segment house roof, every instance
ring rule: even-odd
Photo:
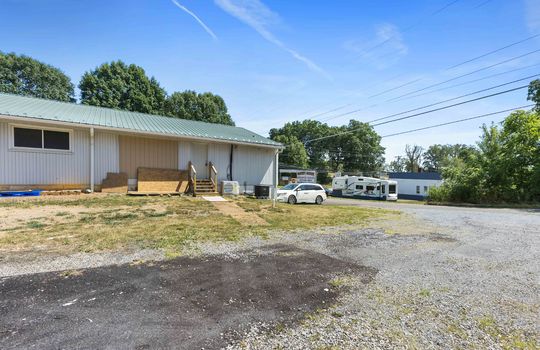
[[[282,148],[281,144],[250,131],[244,128],[182,119],[168,117],[85,105],[0,93],[0,115],[28,118],[47,121],[52,121],[75,124],[83,126],[93,126],[97,128],[114,129],[151,134],[159,134],[165,136],[177,136],[189,138],[199,138],[261,145]]]
[[[440,173],[436,172],[422,172],[418,173],[410,172],[389,172],[388,174],[390,179],[406,179],[429,180],[441,180],[442,178]]]

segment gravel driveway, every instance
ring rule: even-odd
[[[93,290],[91,276],[99,276],[104,282],[113,283],[105,277],[125,281],[106,290],[113,293],[125,286],[137,298],[122,300],[121,308],[127,313],[142,317],[141,310],[157,316],[138,319],[136,323],[144,331],[136,338],[120,326],[118,333],[109,327],[106,334],[110,337],[122,336],[128,346],[187,348],[226,347],[233,349],[356,349],[418,348],[423,349],[474,348],[539,348],[540,341],[540,212],[531,210],[484,209],[430,206],[331,199],[325,204],[373,206],[400,210],[402,218],[385,226],[386,232],[377,225],[369,229],[340,228],[273,236],[269,239],[253,238],[241,242],[217,245],[202,245],[197,248],[204,254],[199,263],[211,269],[221,266],[219,275],[192,281],[187,286],[174,284],[172,277],[160,272],[161,279],[155,281],[156,267],[122,265],[116,270],[88,270],[69,278],[79,282],[70,284],[69,295],[41,297],[40,288],[24,289],[30,281],[40,281],[45,289],[60,290],[65,280],[54,274],[38,274],[0,279],[0,313],[0,347],[5,348],[25,348],[39,343],[42,348],[53,348],[63,343],[37,341],[56,336],[60,330],[53,327],[55,321],[61,326],[63,334],[75,343],[65,343],[75,348],[96,336],[92,333],[77,327],[68,327],[81,313],[71,314],[61,309],[66,318],[51,321],[50,329],[31,319],[54,314],[53,304],[78,299],[78,286]],[[232,289],[242,302],[229,314],[222,310],[235,274],[240,276],[241,285]],[[96,312],[110,307],[105,300],[96,310],[90,305],[76,306],[107,324],[114,324],[114,315]],[[191,331],[177,315],[187,311],[197,317],[196,330]],[[208,305],[218,311],[213,316],[204,305],[204,295],[208,295],[208,283],[218,291]],[[186,262],[180,259],[165,270],[182,276]],[[151,287],[152,281],[166,287],[170,295],[159,302],[160,292]],[[203,306],[180,302],[180,294],[189,295]],[[173,320],[180,329],[158,332],[168,321]],[[290,308],[283,308],[283,300],[290,300]],[[264,296],[269,290],[277,299]],[[43,338],[33,337],[40,329]],[[151,292],[156,292],[156,300],[149,298]],[[254,304],[249,300],[260,300],[260,305]],[[131,272],[135,279],[124,277]],[[29,316],[27,310],[33,310],[34,314]]]

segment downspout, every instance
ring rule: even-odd
[[[274,166],[274,187],[273,192],[272,207],[274,208],[276,207],[277,195],[278,178],[279,174],[279,154],[281,151],[280,149],[276,149],[275,153]]]
[[[94,149],[94,138],[95,134],[94,131],[94,127],[90,128],[90,191],[94,193],[94,188],[95,178],[94,180],[95,174],[94,176],[95,161],[94,156],[95,158]]]

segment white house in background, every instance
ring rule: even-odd
[[[421,200],[427,197],[430,187],[439,187],[442,183],[442,178],[440,173],[432,172],[410,173],[411,172],[389,172],[388,175],[390,179],[396,181],[398,184],[398,199],[412,199]]]
[[[138,167],[185,170],[191,165],[196,169],[197,179],[208,179],[215,174],[210,164],[215,168],[219,182],[226,180],[238,181],[242,191],[248,190],[255,185],[265,185],[276,186],[278,178],[278,154],[283,145],[242,128],[166,117],[7,94],[0,94],[0,189],[8,190],[36,188],[47,189],[98,189],[108,173],[127,173],[131,188],[137,185],[137,171]]]

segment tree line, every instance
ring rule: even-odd
[[[398,157],[388,165],[391,171],[415,171],[421,167],[428,171],[440,171],[444,181],[442,187],[430,189],[429,196],[430,200],[446,202],[494,203],[540,202],[540,80],[535,80],[529,84],[528,100],[534,102],[535,106],[531,111],[518,110],[512,113],[500,124],[483,125],[480,140],[473,146],[460,144],[452,145],[432,145],[424,152],[422,148],[416,145],[407,145],[404,156]]]
[[[155,78],[147,76],[143,68],[134,64],[127,64],[119,60],[105,63],[92,70],[85,72],[78,85],[81,104],[105,107],[143,113],[163,115],[178,118],[230,125],[234,125],[223,98],[210,92],[200,93],[189,90],[168,94]],[[0,92],[15,94],[75,103],[75,87],[70,78],[58,68],[44,63],[27,56],[0,52]]]

